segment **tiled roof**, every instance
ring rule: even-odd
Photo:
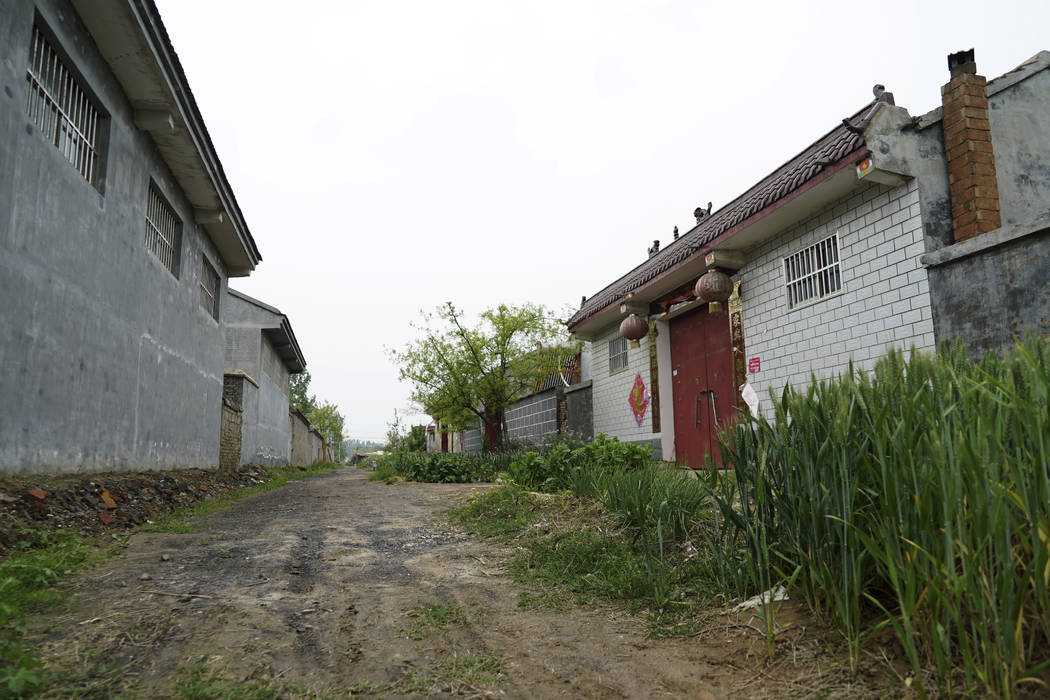
[[[863,144],[862,134],[849,130],[842,123],[727,205],[701,220],[696,226],[640,265],[586,300],[578,311],[567,321],[570,329],[593,314],[621,301],[626,294],[636,290],[680,262],[697,253],[699,249],[730,229],[797,190],[827,167],[853,152]],[[876,100],[866,105],[848,119],[856,130],[862,130],[869,124],[881,103]]]

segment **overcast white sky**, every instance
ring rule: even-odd
[[[231,184],[264,259],[251,278],[232,280],[233,286],[288,313],[307,361],[315,394],[340,406],[351,438],[380,439],[395,410],[408,408],[409,387],[401,385],[383,347],[402,347],[415,336],[408,323],[447,299],[472,313],[498,303],[539,302],[559,310],[591,295],[645,259],[651,240],[670,241],[673,227],[689,230],[694,208],[711,200],[718,209],[872,99],[871,86],[882,82],[914,116],[938,106],[949,53],[974,47],[979,72],[991,80],[1050,45],[1050,2],[695,2],[378,0],[370,1],[156,0]]]

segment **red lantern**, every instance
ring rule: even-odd
[[[711,269],[698,279],[694,290],[698,299],[709,304],[709,313],[721,313],[721,305],[728,300],[733,290],[733,284],[731,278],[719,270]]]
[[[621,335],[631,341],[630,345],[634,348],[640,347],[640,339],[644,337],[648,334],[648,325],[644,319],[633,313],[621,322],[620,331]]]

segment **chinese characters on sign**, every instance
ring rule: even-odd
[[[754,374],[759,372],[761,368],[761,362],[759,357],[754,357],[748,359],[748,368],[750,373]]]

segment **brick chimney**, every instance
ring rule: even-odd
[[[941,88],[943,110],[942,125],[949,180],[954,236],[956,242],[999,228],[1001,224],[999,198],[989,119],[989,108],[985,77],[977,75],[973,49],[949,55],[948,62],[951,80]]]

